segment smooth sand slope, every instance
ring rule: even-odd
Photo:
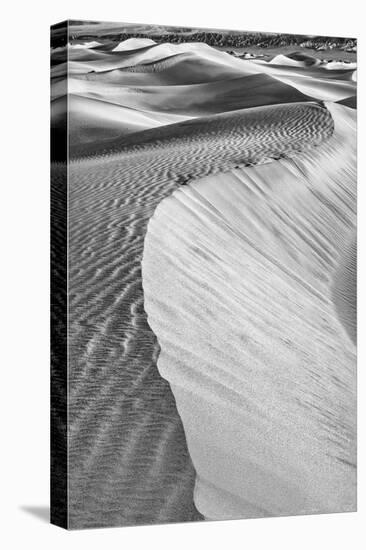
[[[70,155],[74,155],[73,149],[77,146],[79,150],[86,144],[95,144],[97,149],[103,148],[103,143],[114,139],[124,137],[132,133],[140,132],[147,129],[174,123],[187,119],[188,117],[173,113],[142,110],[118,104],[95,97],[87,97],[69,92],[68,96],[69,128],[69,137]],[[62,114],[65,101],[65,95],[53,100],[52,106],[55,124],[57,125],[57,116]]]
[[[108,70],[121,69],[148,63],[157,62],[170,57],[189,52],[196,54],[202,57],[207,61],[226,68],[230,67],[242,74],[252,74],[261,72],[249,62],[237,59],[224,52],[215,49],[203,43],[195,43],[173,44],[166,43],[140,47],[124,51],[107,51],[84,49],[72,49],[69,53],[69,64],[61,63],[54,68],[54,76],[57,76],[67,68],[70,74],[84,74],[92,71],[99,72],[103,72]]]
[[[70,152],[73,157],[81,151],[80,146],[76,154],[72,146],[93,142],[99,148],[103,138],[122,138],[128,134],[159,126],[164,126],[195,118],[201,118],[212,114],[227,113],[256,106],[305,101],[311,99],[293,88],[267,75],[254,75],[231,80],[202,84],[158,87],[152,86],[133,88],[110,84],[106,85],[93,81],[82,81],[70,78],[68,84],[71,136],[70,142],[71,148]],[[63,98],[57,98],[58,102]]]
[[[128,51],[135,50],[150,46],[156,45],[156,42],[154,40],[147,38],[131,38],[120,42],[115,48],[114,46],[113,51]]]
[[[123,85],[167,85],[193,84],[225,80],[253,74],[260,74],[261,70],[253,65],[244,64],[240,66],[236,63],[232,66],[230,56],[218,59],[208,59],[204,52],[189,50],[152,61],[147,60],[141,63],[108,71],[79,73],[77,79],[95,80],[103,82],[118,82]]]
[[[294,87],[301,92],[313,98],[325,101],[338,101],[356,95],[355,70],[355,64],[348,64],[314,63],[307,66],[305,64],[281,55],[276,57],[270,62],[259,60],[254,60],[252,64],[262,68],[262,72]],[[288,63],[284,62],[283,58],[287,59]]]
[[[346,331],[355,337],[354,312],[355,246],[349,247],[349,241],[354,231],[356,203],[356,148],[354,111],[346,107],[328,104],[335,121],[335,134],[316,149],[271,164],[240,169],[196,181],[160,203],[149,223],[142,264],[145,309],[151,326],[161,347],[158,363],[159,372],[171,385],[187,437],[188,449],[197,473],[194,498],[197,508],[206,518],[217,519],[350,511],[356,508],[356,405],[355,348]]]
[[[287,85],[268,75],[256,74],[237,78],[198,84],[181,85],[150,86],[146,85],[138,87],[124,86],[119,83],[114,84],[109,81],[107,85],[97,81],[86,81],[73,78],[69,79],[69,93],[87,97],[98,98],[135,109],[181,115],[187,118],[191,116],[202,116],[262,105],[303,101],[313,99],[299,92],[291,86]]]
[[[338,266],[334,274],[332,292],[333,290],[333,298],[337,313],[349,336],[356,345],[357,337],[357,236],[355,230],[350,239],[344,243],[344,245]]]

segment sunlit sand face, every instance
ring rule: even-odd
[[[348,269],[352,269],[352,249],[348,244],[354,221],[355,175],[352,169],[355,160],[354,117],[348,108],[326,104],[335,122],[335,131],[318,146],[289,159],[281,159],[268,164],[238,169],[199,180],[161,202],[149,224],[143,257],[143,285],[148,322],[157,336],[162,349],[158,362],[159,371],[171,384],[187,436],[188,448],[197,472],[195,503],[205,517],[215,519],[315,513],[354,508],[355,488],[355,348],[349,336],[349,309],[354,305]]]

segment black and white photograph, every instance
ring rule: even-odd
[[[365,78],[362,4],[328,0],[243,2],[144,0],[137,2],[78,0],[20,2],[3,5],[2,66],[2,304],[1,493],[1,547],[62,550],[136,549],[361,550],[366,516],[365,380],[365,224]]]
[[[52,522],[72,529],[356,511],[356,167],[357,39],[73,20],[52,27],[51,46],[52,199],[53,309],[53,388]]]

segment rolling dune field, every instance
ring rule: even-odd
[[[301,55],[279,55],[270,61],[241,59],[202,43],[157,44],[148,37],[114,42],[95,35],[95,40],[68,44],[68,62],[64,62],[62,46],[53,51],[51,115],[53,131],[59,132],[67,100],[69,111],[68,230],[68,390],[68,449],[69,525],[78,528],[355,510],[356,442],[355,382],[356,354],[355,290],[356,162],[356,64],[340,62],[333,68],[323,60]],[[52,169],[54,186],[62,176],[63,166],[55,160]],[[68,72],[67,95],[63,80]]]

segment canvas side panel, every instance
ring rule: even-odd
[[[68,22],[62,22],[51,27],[51,282],[51,444],[51,523],[64,528],[68,528],[68,496],[67,479],[68,475],[67,456],[68,451],[67,432],[67,269],[67,44]],[[53,78],[52,74],[54,67],[59,67],[62,63],[66,70],[62,77]],[[58,84],[57,96],[55,86],[56,80]]]

